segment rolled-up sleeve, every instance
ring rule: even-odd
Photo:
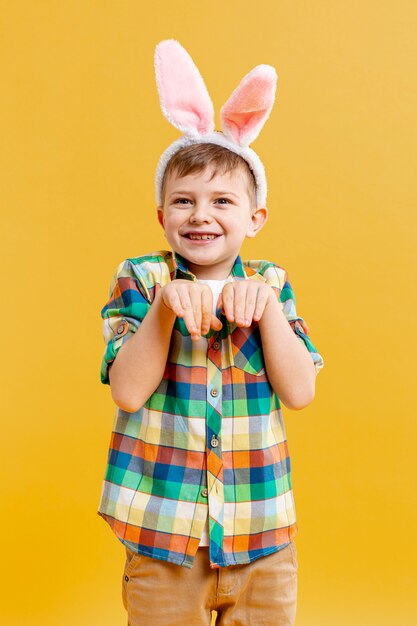
[[[109,299],[101,311],[101,316],[103,320],[103,337],[105,344],[105,349],[101,365],[100,377],[103,384],[109,384],[108,370],[124,342],[131,338],[141,324],[151,305],[151,299],[147,288],[136,268],[129,259],[119,264],[111,282]]]
[[[289,281],[287,272],[285,271],[283,282],[279,297],[279,300],[282,304],[282,309],[284,314],[300,342],[306,347],[310,354],[314,363],[317,375],[324,365],[324,360],[321,354],[319,353],[308,335],[310,331],[308,325],[305,321],[304,318],[298,315],[296,309],[296,298],[292,287]]]

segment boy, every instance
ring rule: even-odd
[[[259,203],[259,184],[248,162],[237,150],[197,139],[170,154],[158,183],[158,219],[172,248],[121,262],[112,283],[110,298],[102,311],[106,349],[100,379],[109,384],[117,407],[99,513],[107,521],[127,550],[123,581],[123,599],[130,625],[210,624],[212,609],[218,612],[218,624],[292,625],[295,620],[298,566],[294,539],[297,533],[288,448],[279,399],[290,409],[301,409],[314,399],[315,377],[324,362],[307,336],[308,327],[295,313],[295,299],[285,269],[266,261],[242,261],[239,252],[245,237],[255,237],[267,220],[267,209]]]

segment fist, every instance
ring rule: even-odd
[[[198,340],[203,335],[207,334],[211,328],[217,331],[222,328],[222,324],[218,318],[212,313],[212,304],[213,298],[210,286],[189,280],[178,279],[171,282],[161,288],[163,302],[167,308],[171,309],[178,317],[183,319],[192,340]]]

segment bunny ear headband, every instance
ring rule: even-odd
[[[171,157],[182,148],[193,144],[210,143],[222,146],[241,156],[249,165],[255,177],[257,207],[266,207],[267,184],[264,167],[258,156],[248,145],[256,139],[268,118],[274,102],[278,75],[271,65],[259,65],[252,69],[240,82],[220,111],[222,132],[214,130],[214,108],[203,79],[192,59],[183,47],[173,38],[159,43],[155,50],[155,64],[156,80],[162,112],[169,122],[178,129],[183,132],[183,136],[170,145],[160,157],[156,172],[156,193],[158,206],[162,205],[161,189],[164,172]]]

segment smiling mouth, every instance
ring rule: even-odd
[[[199,235],[191,233],[188,233],[184,235],[183,236],[191,240],[211,240],[215,239],[221,235],[213,234],[203,234]]]

